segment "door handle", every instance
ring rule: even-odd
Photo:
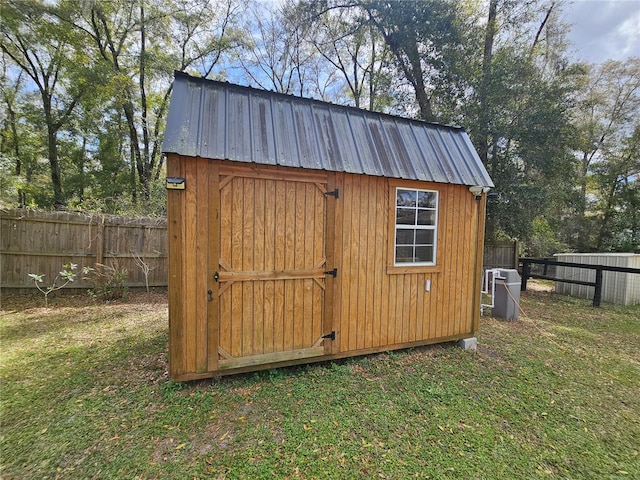
[[[213,301],[212,290],[208,290],[207,292],[208,296],[208,300],[209,302]]]

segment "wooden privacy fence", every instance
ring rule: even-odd
[[[1,209],[0,214],[0,287],[5,288],[34,288],[33,280],[27,276],[32,273],[45,275],[43,286],[50,285],[64,264],[71,262],[78,265],[77,273],[84,267],[95,268],[96,262],[117,269],[128,269],[126,285],[130,287],[145,287],[145,276],[141,267],[136,264],[136,257],[149,267],[148,280],[150,286],[167,286],[167,238],[165,218],[147,218],[92,215],[64,212],[42,212],[18,209],[10,210]],[[92,284],[79,276],[65,288],[91,288]]]
[[[513,269],[518,269],[519,249],[519,245],[517,241],[505,241],[503,242],[486,242],[484,246],[483,267],[483,271],[494,268]]]

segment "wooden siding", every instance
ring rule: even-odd
[[[168,205],[168,235],[169,257],[168,295],[169,299],[169,356],[170,372],[173,377],[178,378],[185,374],[203,373],[217,369],[217,344],[217,338],[211,334],[215,331],[214,311],[208,307],[217,286],[209,274],[211,251],[215,252],[215,241],[210,234],[209,224],[215,225],[219,220],[216,202],[211,200],[210,192],[217,189],[216,165],[205,159],[170,156],[167,162],[167,176],[186,178],[186,190],[171,190],[167,191]]]
[[[394,346],[441,338],[449,338],[473,333],[473,290],[476,255],[476,229],[477,210],[481,206],[464,186],[395,180],[357,175],[337,174],[341,195],[336,207],[341,213],[336,229],[340,238],[336,239],[335,252],[340,273],[336,283],[337,335],[335,348],[340,352],[355,351],[386,346]],[[393,268],[395,186],[439,190],[438,245],[436,266]],[[430,291],[426,291],[426,281],[430,281]]]
[[[318,172],[280,167],[257,166],[168,155],[168,176],[186,177],[186,191],[168,191],[170,356],[171,376],[182,380],[406,347],[473,336],[477,326],[482,239],[485,200],[476,201],[465,186],[389,179],[354,174]],[[439,191],[438,241],[436,266],[393,267],[395,186]],[[339,198],[324,195],[326,191],[338,188]],[[325,276],[325,271],[338,268],[338,277]],[[337,334],[334,341],[321,338],[332,331]],[[430,280],[430,292],[424,289]]]

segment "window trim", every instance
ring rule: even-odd
[[[443,192],[439,185],[430,182],[408,181],[396,181],[390,179],[388,185],[389,199],[388,222],[388,251],[387,274],[428,273],[438,273],[442,271],[441,255],[438,238],[442,225]],[[435,225],[428,230],[434,230],[434,262],[406,263],[396,263],[396,237],[397,193],[398,189],[434,192],[437,194],[436,213]]]

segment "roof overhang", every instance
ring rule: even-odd
[[[351,173],[472,186],[493,187],[493,183],[465,131],[460,128],[424,122],[221,82],[202,79],[176,71],[162,152],[195,157]]]

